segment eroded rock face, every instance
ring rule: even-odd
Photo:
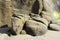
[[[42,11],[42,0],[17,0],[15,1],[15,0],[13,1],[13,5],[15,9],[18,9],[18,12],[14,12],[15,15],[16,15],[15,17],[13,16],[13,20],[16,19],[15,21],[13,21],[13,28],[14,30],[17,34],[20,34],[21,31],[22,31],[23,27],[27,20],[27,21],[32,18],[29,15],[30,13],[32,13],[32,12],[36,14],[40,14],[41,11]],[[17,10],[14,10],[14,11],[17,11]],[[15,5],[16,3],[17,5]],[[18,22],[18,21],[20,21]],[[18,26],[20,26],[18,27]],[[34,11],[34,12],[33,11]],[[21,30],[20,30],[21,29]],[[17,31],[16,31],[17,30]]]
[[[25,10],[29,12],[30,11],[31,12],[32,11],[34,13],[39,13],[40,14],[42,10],[43,5],[42,4],[42,0],[13,0],[12,3],[14,7],[14,8],[21,9]]]
[[[60,0],[43,0],[44,7],[47,12],[50,12],[48,13],[50,15],[50,17],[53,17],[51,18],[52,20],[51,21],[53,21],[57,19],[58,16],[60,15],[59,13],[60,13],[59,9],[60,10],[60,7],[59,6],[60,6]],[[55,15],[58,15],[58,16]],[[59,14],[59,15],[58,15]]]
[[[46,12],[47,11],[42,11],[42,17],[48,21],[49,24],[51,20],[52,22],[52,18],[49,12],[48,11]]]
[[[59,18],[60,14],[60,6],[59,8],[60,4],[60,0],[43,0],[44,7],[46,11],[41,13],[43,13],[43,18],[48,19],[46,20],[52,21],[52,24],[50,24],[50,27],[55,30],[59,30],[60,28],[59,29],[60,20],[60,16]]]
[[[34,17],[34,15],[30,18],[33,20],[37,22],[43,23],[44,25],[48,26],[49,23],[47,19],[43,18],[42,19],[39,15],[35,15]]]
[[[22,31],[25,21],[23,17],[20,19],[15,17],[15,18],[12,19],[13,23],[13,30],[17,33],[15,34],[20,34],[21,30]]]
[[[46,33],[47,31],[48,26],[51,26],[51,28],[54,28],[52,29],[60,30],[60,29],[58,29],[59,27],[58,25],[57,28],[57,29],[56,28],[56,26],[52,26],[56,24],[53,23],[55,23],[59,24],[54,18],[53,14],[51,14],[55,12],[55,11],[59,12],[59,10],[58,10],[60,6],[60,1],[59,0],[55,1],[57,0],[2,0],[4,1],[0,0],[0,5],[1,3],[0,8],[0,12],[1,10],[0,14],[1,18],[0,16],[0,27],[4,25],[8,25],[8,27],[11,27],[16,33],[17,34],[26,34],[35,35],[39,36],[37,35],[42,35]],[[52,24],[49,23],[52,21]],[[55,8],[55,9],[54,10],[54,8]],[[44,11],[44,9],[45,9],[45,10]],[[41,18],[41,16],[42,16],[42,17]],[[50,25],[48,25],[48,24],[49,24]]]
[[[56,24],[50,24],[50,28],[53,30],[60,31],[60,25]]]
[[[0,15],[1,13],[0,18],[0,27],[4,25],[9,25],[7,26],[12,27],[11,23],[11,19],[13,10],[11,6],[13,6],[11,4],[11,0],[1,0],[0,3],[1,4],[0,7],[1,12]]]
[[[37,35],[42,35],[46,33],[47,31],[47,26],[42,23],[40,23],[36,21],[32,20],[28,20],[26,23],[26,25],[25,30],[26,30],[28,34],[33,35],[33,36],[35,35],[39,36]]]

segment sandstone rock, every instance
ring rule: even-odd
[[[25,14],[29,12],[28,11],[22,10],[18,11],[20,10],[15,10],[14,14],[13,15],[12,20],[13,24],[12,22],[13,26],[13,29],[17,34],[21,34],[19,33],[21,32],[26,21],[30,18],[28,14]]]
[[[50,28],[54,30],[60,31],[60,25],[56,24],[50,24]]]
[[[21,30],[22,31],[24,23],[25,23],[24,19],[20,19],[15,17],[12,19],[13,25],[13,30],[17,33],[15,34],[20,34]]]
[[[43,0],[43,4],[46,11],[51,12],[52,12],[54,7],[53,0]]]
[[[32,0],[32,1],[31,0],[26,0],[24,1],[24,0],[13,0],[12,4],[13,4],[14,8],[19,9],[18,11],[16,12],[16,10],[14,10],[14,13],[16,15],[17,18],[13,18],[13,20],[15,20],[15,21],[13,21],[13,28],[16,31],[17,28],[19,30],[18,32],[15,33],[19,34],[19,31],[21,31],[25,22],[29,19],[29,13],[31,13],[32,8],[36,9],[37,8],[37,5],[34,6],[35,3],[36,1],[36,4],[39,3],[39,5],[38,4],[39,8],[38,8],[39,10],[38,10],[40,12],[42,11],[42,8],[41,7],[42,7],[42,0],[39,1],[39,0]],[[19,25],[21,28],[17,27]],[[17,5],[15,5],[16,3]],[[36,6],[36,8],[34,8]],[[41,5],[40,4],[41,4]],[[40,9],[41,8],[41,9]],[[16,20],[15,19],[16,19]],[[21,30],[20,30],[21,29]]]
[[[60,19],[58,20],[56,20],[52,21],[52,23],[60,25]]]
[[[26,34],[26,32],[27,31],[23,30],[22,29],[21,34]]]
[[[12,12],[13,12],[13,9],[12,8],[11,0],[5,0],[5,1],[3,1],[5,6],[3,7],[3,13],[5,14],[3,15],[4,17],[3,18],[4,18],[4,23],[8,25],[8,27],[10,27],[10,28],[12,27],[12,24],[11,24],[11,18],[13,14]],[[5,15],[5,16],[4,15]]]
[[[57,19],[58,19],[60,14],[59,15],[60,11],[59,12],[60,8],[59,5],[60,7],[60,0],[43,0],[44,7],[47,12],[49,12],[49,14],[52,18],[50,19],[53,21]]]
[[[31,10],[32,6],[35,1],[35,0],[30,1],[32,0],[13,0],[12,3],[14,7],[15,8],[20,10],[20,14],[22,9],[23,10],[25,10],[21,13],[28,14],[32,11]],[[26,10],[28,13],[25,13]]]
[[[26,27],[25,28],[28,34],[33,35],[42,35],[46,33],[47,31],[47,26],[39,22],[37,22],[33,20],[28,20],[26,23]]]
[[[0,15],[1,13],[0,17],[1,15],[0,20],[0,26],[2,27],[4,25],[8,25],[8,27],[12,27],[11,23],[11,19],[13,10],[11,6],[13,6],[11,4],[11,0],[0,0],[0,5],[1,11]]]
[[[46,11],[42,11],[42,17],[48,21],[48,22],[52,21],[52,18],[50,13]]]
[[[31,17],[31,18],[36,21],[39,22],[40,22],[46,25],[47,27],[49,23],[46,19],[39,17],[41,16],[36,15],[34,16]]]
[[[31,13],[31,11],[34,13],[38,12],[38,14],[40,14],[42,10],[43,6],[42,4],[42,0],[12,0],[12,4],[14,8],[20,9],[30,12],[27,14]]]

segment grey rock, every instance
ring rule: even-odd
[[[50,23],[51,20],[52,22],[52,18],[50,12],[46,11],[42,11],[42,17],[48,21]]]
[[[52,28],[54,30],[60,31],[60,25],[56,24],[50,24],[50,28]]]
[[[17,9],[16,8],[12,18],[13,29],[17,34],[21,34],[19,33],[21,32],[26,21],[30,19],[28,18],[30,18],[28,14],[25,14],[29,12],[27,11],[21,10]]]
[[[56,20],[52,21],[52,23],[60,25],[60,19],[58,20]]]
[[[35,35],[42,35],[46,33],[47,31],[47,26],[41,23],[37,22],[33,20],[28,20],[26,23],[26,27],[25,27],[28,33],[29,34],[34,36]]]
[[[14,11],[14,14],[17,16],[12,18],[13,22],[12,20],[13,24],[13,28],[16,33],[19,34],[23,28],[24,23],[30,19],[29,14],[30,12],[31,14],[32,7],[35,2],[37,3],[38,1],[39,5],[38,4],[39,8],[42,7],[42,0],[31,0],[33,1],[29,0],[15,0],[17,1],[13,0],[12,5],[13,3],[14,8],[15,8]],[[41,12],[42,10],[42,8],[37,11]],[[15,9],[19,9],[17,10],[15,10]],[[35,6],[37,6],[36,4]],[[17,33],[16,31],[17,29]],[[16,5],[15,6],[15,4],[16,4]],[[41,5],[40,6],[40,4],[41,4]],[[34,8],[34,7],[33,6],[33,8]],[[20,31],[20,32],[19,33],[19,31]]]
[[[23,30],[22,29],[21,34],[25,34],[23,35],[27,34],[25,30]]]
[[[32,19],[38,22],[40,22],[46,25],[47,27],[49,23],[46,19],[40,17],[39,15],[34,15],[36,16],[32,16]]]
[[[15,34],[20,34],[21,30],[22,31],[24,23],[25,23],[25,20],[23,19],[21,19],[14,17],[12,19],[13,24],[12,22],[13,26],[13,30],[17,33]]]
[[[54,9],[53,0],[43,0],[44,7],[46,10],[47,11],[52,12],[54,10],[53,7]],[[51,11],[51,9],[52,9],[52,10]]]
[[[39,15],[42,11],[43,7],[43,1],[42,0],[38,0],[39,2],[39,7],[40,5],[39,10]]]

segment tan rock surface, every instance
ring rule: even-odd
[[[32,20],[28,20],[26,23],[26,29],[30,34],[29,30],[30,31],[34,32],[31,34],[38,35],[42,35],[46,33],[47,31],[47,26],[42,23]]]
[[[60,31],[60,25],[56,24],[50,24],[50,28],[54,30]]]

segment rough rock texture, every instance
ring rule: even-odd
[[[17,5],[13,4],[15,9],[14,12],[14,14],[12,15],[14,15],[12,19],[13,21],[15,19],[17,20],[11,22],[13,22],[13,30],[18,34],[20,34],[21,30],[22,32],[23,27],[26,22],[27,21],[32,18],[30,16],[29,14],[31,13],[32,15],[32,13],[35,14],[40,14],[42,10],[42,0],[24,0],[26,1],[22,0],[16,0],[15,3],[19,5],[15,6]],[[44,22],[47,26],[48,24]],[[14,1],[13,2],[14,4]],[[19,8],[19,9],[18,10],[18,8]],[[16,9],[17,9],[17,10],[16,11]],[[17,21],[18,21],[18,22],[17,23]],[[27,25],[27,24],[26,23],[26,25]],[[25,27],[24,26],[24,28],[25,28]],[[17,18],[17,19],[16,19],[16,18]]]
[[[26,22],[26,26],[25,29],[27,30],[28,34],[33,35],[31,34],[36,35],[41,35],[46,33],[47,31],[47,26],[41,23],[37,22],[33,20],[29,20]]]
[[[57,14],[60,15],[59,13],[60,13],[60,0],[43,0],[43,4],[44,4],[45,11],[42,12],[43,13],[42,16],[43,16],[43,18],[47,19],[48,21],[50,21],[51,23],[55,25],[50,25],[51,28],[54,28],[56,30],[58,29],[59,30],[58,28],[60,27],[55,27],[60,25],[60,22],[59,22],[60,21],[60,18],[59,19],[56,19],[58,16],[56,16]],[[56,26],[55,26],[56,23]],[[54,16],[55,16],[55,17]],[[52,21],[52,22],[51,21]]]
[[[48,21],[49,24],[50,22],[51,20],[52,22],[52,18],[49,12],[43,11],[42,12],[42,17]]]
[[[13,19],[13,30],[17,33],[15,34],[20,34],[21,30],[22,31],[24,23],[25,23],[25,20],[24,19],[14,18]],[[18,22],[17,23],[17,21],[18,21]]]
[[[56,11],[59,15],[60,11],[60,0],[0,0],[0,33],[7,33],[5,34],[2,34],[0,35],[0,39],[3,40],[59,40],[60,38],[60,31],[59,33],[60,29],[60,20],[55,20],[54,15],[54,14]],[[49,29],[49,27],[54,30],[59,30],[57,31],[48,31]],[[7,35],[6,34],[12,34],[14,34],[12,35],[10,35],[10,37]],[[19,35],[12,36],[15,34],[13,33],[17,34]],[[7,25],[7,27],[4,26]],[[41,38],[42,36],[42,39]]]
[[[22,30],[25,23],[30,17],[29,18],[28,14],[25,14],[29,12],[28,11],[20,10],[22,11],[16,10],[13,15],[12,19],[13,29],[17,34],[21,34],[20,33]]]
[[[0,27],[5,26],[3,25],[8,25],[9,27],[13,26],[11,24],[11,19],[13,10],[11,6],[11,0],[1,0],[0,3],[1,4],[0,7],[1,11],[0,15],[1,13],[0,18]]]
[[[42,19],[39,15],[36,15],[31,17],[32,19],[32,20],[45,24],[47,27],[49,23],[47,19],[43,18]]]
[[[60,31],[60,25],[56,24],[50,24],[50,28],[55,30]]]

